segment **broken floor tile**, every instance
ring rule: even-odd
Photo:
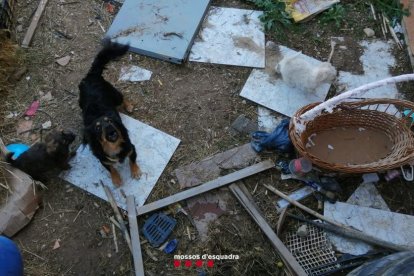
[[[265,67],[265,36],[263,30],[263,26],[259,18],[264,13],[260,11],[246,10],[233,8],[212,7],[205,19],[201,30],[191,50],[190,57],[190,61],[241,66],[263,68]]]
[[[254,122],[242,114],[243,115],[238,116],[234,122],[232,124],[230,130],[234,135],[236,134],[249,135],[253,132],[257,131],[258,130],[257,123]]]
[[[138,153],[137,162],[141,169],[143,175],[138,179],[132,179],[127,159],[123,164],[116,164],[116,167],[122,177],[123,183],[121,187],[115,187],[112,183],[109,172],[102,166],[98,160],[92,153],[89,146],[84,147],[80,146],[77,151],[75,156],[70,160],[71,170],[61,173],[61,178],[107,201],[106,195],[100,184],[101,181],[110,188],[119,207],[126,209],[125,195],[134,195],[137,207],[143,206],[146,200],[164,169],[178,146],[180,140],[161,131],[132,118],[121,113],[121,119],[128,130],[131,141],[135,146]]]
[[[231,195],[227,190],[221,189],[218,191],[212,191],[196,197],[187,200],[187,207],[189,212],[193,219],[199,235],[200,241],[205,241],[208,237],[208,232],[209,224],[227,212],[228,201],[233,199]]]
[[[134,66],[125,67],[121,68],[121,72],[120,75],[119,80],[123,81],[138,82],[147,80],[151,80],[150,79],[152,75],[152,72],[143,68],[136,66],[132,65]]]
[[[414,226],[414,218],[413,216],[371,208],[359,206],[341,202],[337,202],[333,204],[325,202],[324,215],[325,216],[334,220],[362,231],[367,234],[383,240],[391,242],[399,245],[410,246],[414,246],[414,233],[412,230]],[[347,239],[340,237],[329,235],[331,241],[338,251],[355,255],[360,255],[366,253],[373,248],[364,242]]]
[[[299,53],[284,46],[280,46],[270,41],[266,44],[266,65],[265,69],[253,69],[240,94],[243,97],[270,109],[290,117],[294,115],[298,109],[311,103],[324,101],[330,88],[330,84],[324,84],[317,88],[315,92],[305,92],[300,89],[288,86],[282,79],[280,74],[276,73],[275,66],[286,56],[290,56]],[[308,56],[301,54],[305,60],[311,64],[318,65],[321,61]]]
[[[373,183],[362,183],[349,198],[347,201],[347,203],[360,206],[373,208],[387,211],[391,211],[382,197]]]
[[[180,185],[181,189],[188,187],[196,186],[219,177],[221,174],[222,170],[235,169],[242,169],[254,163],[260,159],[256,152],[252,149],[250,144],[246,144],[215,155],[207,158],[199,162],[193,163],[179,168],[174,171]]]

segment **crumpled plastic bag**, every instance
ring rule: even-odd
[[[277,150],[281,152],[285,152],[287,153],[293,151],[293,145],[289,137],[289,119],[283,119],[280,124],[276,127],[272,133],[268,133],[263,131],[257,131],[252,134],[252,139],[251,143],[252,147],[256,152],[260,152],[265,149],[270,150]]]

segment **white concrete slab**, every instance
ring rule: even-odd
[[[414,246],[414,227],[414,216],[406,215],[398,213],[386,211],[339,202],[332,204],[325,202],[324,215],[336,221],[353,227],[373,236],[399,245]],[[343,243],[342,238],[329,235],[331,241],[336,248],[341,252],[359,255],[367,253],[372,247],[368,244],[352,240],[347,240]]]
[[[105,193],[100,184],[101,181],[110,188],[119,207],[126,209],[126,200],[121,193],[121,188],[127,197],[129,195],[134,195],[137,207],[142,206],[151,192],[161,174],[178,146],[180,140],[128,116],[121,114],[122,120],[129,132],[131,141],[136,147],[138,157],[137,162],[140,167],[143,174],[140,179],[131,179],[130,174],[129,165],[127,160],[117,168],[120,173],[123,180],[123,184],[120,188],[116,188],[112,183],[109,173],[100,163],[97,158],[93,155],[88,146],[84,147],[80,146],[75,157],[71,160],[70,165],[73,167],[68,171],[61,174],[63,179],[107,201]]]
[[[305,92],[297,88],[293,88],[284,83],[280,75],[275,72],[275,67],[282,58],[287,55],[287,57],[298,52],[283,46],[279,46],[272,42],[268,42],[266,46],[266,65],[265,69],[253,69],[240,94],[243,97],[270,109],[290,117],[300,108],[311,103],[324,101],[330,88],[330,84],[323,84],[313,93]],[[308,62],[315,65],[322,62],[308,56],[303,55]]]
[[[192,47],[189,58],[190,61],[220,64],[241,66],[263,68],[265,67],[265,37],[259,17],[263,12],[259,11],[217,7],[212,7],[206,17],[201,30]]]
[[[365,84],[391,77],[390,68],[394,66],[396,62],[392,52],[395,43],[391,41],[386,42],[379,40],[374,40],[372,41],[362,41],[360,44],[364,50],[364,52],[360,58],[363,67],[364,73],[363,75],[355,75],[349,72],[339,71],[338,81],[339,87],[343,87],[344,92],[358,87]],[[396,85],[394,84],[370,90],[361,97],[365,98],[397,98],[398,92]],[[340,52],[335,53],[340,55]]]
[[[138,66],[132,65],[133,66],[126,67],[122,67],[121,70],[119,78],[120,81],[141,82],[140,81],[150,80],[152,73],[151,71],[145,69]]]
[[[386,203],[373,183],[362,183],[354,192],[348,199],[346,202],[350,204],[366,207],[378,209],[387,211],[391,211]]]

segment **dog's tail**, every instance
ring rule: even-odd
[[[102,75],[103,71],[104,70],[106,65],[111,61],[123,55],[128,51],[129,47],[129,45],[123,45],[116,43],[111,42],[110,39],[106,39],[103,43],[104,47],[103,48],[98,54],[94,60],[90,69],[88,73],[88,76],[94,75],[98,75],[98,76]]]

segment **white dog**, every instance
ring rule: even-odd
[[[320,86],[325,83],[331,83],[335,80],[337,72],[335,68],[328,62],[323,62],[316,66],[312,65],[307,61],[304,58],[301,53],[296,53],[298,54],[291,55],[284,58],[279,62],[275,68],[276,72],[280,73],[284,82],[288,85],[292,87],[298,88],[304,91],[308,92],[314,92]]]

